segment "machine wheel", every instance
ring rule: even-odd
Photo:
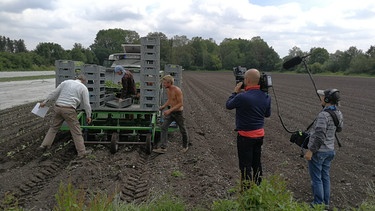
[[[111,138],[110,151],[112,154],[116,153],[118,149],[119,133],[117,132],[113,132]]]
[[[149,134],[146,134],[146,146],[145,144],[146,149],[146,153],[151,154],[152,150],[151,139],[152,135],[151,137],[151,133],[147,133]]]

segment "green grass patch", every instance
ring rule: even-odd
[[[250,188],[243,191],[240,190],[235,199],[229,199],[216,201],[213,203],[212,210],[259,210],[288,211],[309,210],[309,205],[305,203],[298,203],[293,200],[293,195],[286,187],[286,182],[277,176],[273,176],[268,179],[264,179],[260,185],[258,186],[253,183],[250,184]]]
[[[55,78],[55,75],[40,75],[38,76],[28,76],[14,77],[10,77],[0,78],[0,82],[4,82],[17,81],[34,80],[38,80],[49,79]]]
[[[92,210],[99,211],[103,210],[110,211],[120,210],[135,211],[146,211],[150,210],[157,211],[182,211],[186,210],[184,203],[178,198],[167,194],[155,197],[147,202],[142,203],[138,204],[132,203],[127,203],[121,200],[119,196],[115,194],[109,195],[105,193],[100,192],[88,194],[87,190],[80,189],[74,188],[71,183],[66,184],[60,183],[58,192],[55,196],[57,204],[53,210],[57,211],[68,210],[77,211]]]
[[[174,171],[170,174],[174,177],[183,177],[184,175],[181,171],[177,170]]]
[[[173,195],[167,194],[160,194],[152,193],[148,201],[139,203],[127,203],[121,200],[118,194],[114,193],[112,195],[99,191],[95,193],[81,188],[75,188],[71,183],[65,184],[61,182],[58,191],[55,196],[56,202],[56,206],[52,209],[56,211],[65,210],[77,211],[94,210],[100,210],[113,211],[117,210],[138,211],[182,211],[186,210],[201,211],[205,210],[200,204],[195,207],[188,207],[183,200]],[[248,189],[241,191],[240,187],[235,187],[227,192],[231,192],[227,198],[213,201],[212,206],[207,210],[218,211],[230,211],[247,210],[264,211],[268,210],[277,211],[301,211],[324,210],[324,206],[317,206],[312,209],[308,203],[295,201],[292,194],[287,188],[286,182],[278,176],[272,176],[263,179],[262,183],[258,186],[252,183]],[[375,210],[375,186],[373,182],[369,182],[367,190],[368,198],[356,208],[349,207],[342,210],[359,211]],[[0,210],[15,210],[19,211],[24,209],[18,207],[18,199],[13,193],[6,193],[0,205]],[[338,208],[333,208],[333,211],[338,211]]]

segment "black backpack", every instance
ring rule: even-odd
[[[302,148],[307,149],[308,149],[309,135],[308,131],[315,121],[315,119],[307,128],[305,131],[300,131],[300,130],[293,133],[292,134],[290,138],[290,142],[294,143]],[[339,126],[339,122],[337,116],[335,112],[331,110],[324,110],[327,112],[332,116],[335,126],[336,126],[335,137],[338,143],[339,148],[340,147],[342,146],[336,132],[341,132],[342,128],[340,127]]]

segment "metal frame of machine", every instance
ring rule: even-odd
[[[123,45],[124,49],[124,53],[110,55],[108,59],[113,60],[112,66],[110,68],[94,65],[88,65],[78,66],[74,61],[56,61],[56,86],[64,80],[74,78],[78,73],[82,73],[88,76],[88,82],[87,86],[89,90],[90,102],[92,108],[91,125],[86,124],[86,115],[84,111],[78,111],[78,117],[84,136],[85,144],[109,144],[111,153],[117,152],[119,145],[123,144],[134,145],[144,145],[147,153],[151,153],[153,145],[160,135],[160,124],[162,120],[162,113],[158,110],[161,103],[164,103],[166,95],[160,85],[160,42],[159,38],[151,37],[145,37],[141,39],[141,45]],[[113,71],[113,67],[120,64],[133,73],[135,79],[140,85],[140,99],[136,102],[130,98],[124,100],[130,100],[130,104],[125,107],[121,107],[121,103],[118,102],[119,107],[107,106],[109,101],[116,102],[114,93],[109,94],[105,92],[105,81],[108,80],[118,83],[119,78],[114,75]],[[177,65],[167,65],[166,68],[176,76],[181,77],[181,67]],[[169,128],[169,132],[178,130],[177,126],[173,125]],[[60,130],[70,130],[65,123]],[[176,80],[181,83],[181,78]],[[138,71],[133,71],[134,69],[138,69]]]

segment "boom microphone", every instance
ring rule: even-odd
[[[301,63],[303,59],[311,55],[312,54],[308,54],[308,55],[302,57],[298,56],[293,58],[289,60],[284,63],[283,64],[283,68],[285,69],[289,69]]]
[[[283,68],[285,69],[289,69],[301,63],[302,62],[302,58],[300,56],[296,56],[298,57],[295,57],[289,60],[284,63],[283,64]]]

